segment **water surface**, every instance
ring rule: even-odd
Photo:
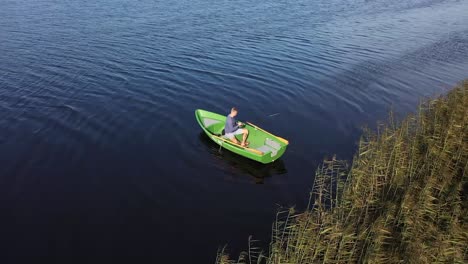
[[[228,243],[234,252],[247,246],[248,235],[268,242],[272,222],[278,205],[304,207],[316,165],[326,156],[352,157],[362,126],[384,119],[391,108],[399,115],[413,111],[421,98],[442,93],[468,75],[468,2],[455,0],[361,1],[328,0],[266,1],[193,0],[189,1],[97,1],[11,0],[2,2],[0,11],[0,234],[2,263],[17,262],[19,257],[70,263],[97,262],[121,260],[150,263],[212,263],[218,246]],[[201,131],[194,117],[194,110],[200,108],[226,114],[232,105],[240,109],[240,119],[250,121],[290,140],[291,144],[283,159],[264,167],[219,149]]]

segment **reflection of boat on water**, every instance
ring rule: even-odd
[[[215,143],[202,131],[199,135],[199,139],[206,147],[213,156],[224,161],[228,165],[242,172],[250,175],[254,178],[256,183],[261,184],[265,178],[272,177],[270,176],[285,174],[287,171],[283,161],[280,159],[272,163],[266,164],[262,164],[257,162],[238,155],[232,152],[225,150],[221,148]]]

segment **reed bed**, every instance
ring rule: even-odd
[[[255,246],[256,242],[249,238],[248,249],[235,260],[230,259],[224,248],[218,252],[216,263],[222,264],[243,263],[264,263],[268,264],[305,263],[468,263],[468,88],[468,81],[464,81],[446,95],[422,103],[416,113],[397,123],[391,115],[387,124],[379,124],[376,132],[365,131],[351,165],[334,158],[326,161],[317,169],[308,207],[305,211],[298,213],[291,209],[278,212],[276,220],[273,224],[271,242],[268,250],[264,252]]]

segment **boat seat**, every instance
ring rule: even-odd
[[[266,154],[270,152],[272,157],[276,155],[277,154],[277,150],[267,145],[263,145],[257,148],[256,149],[264,153],[265,154]]]
[[[269,138],[266,138],[265,143],[267,145],[277,150],[279,150],[281,147],[281,145],[277,142]]]
[[[209,127],[210,126],[221,122],[221,121],[214,119],[207,118],[203,118],[203,122],[205,127]]]
[[[265,140],[265,144],[261,146],[256,148],[258,150],[266,154],[266,153],[271,152],[271,157],[276,156],[278,151],[281,147],[281,146],[278,142],[271,140],[273,139],[266,138]]]

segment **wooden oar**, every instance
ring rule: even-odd
[[[285,139],[281,137],[274,135],[271,133],[267,131],[266,131],[259,127],[249,122],[245,122],[255,128],[264,132],[276,138],[282,142],[286,144],[289,144],[288,140]]]
[[[246,147],[240,145],[225,139],[220,137],[213,134],[212,135],[212,136],[223,141],[246,150],[259,155],[263,155],[263,152],[256,149],[254,149]]]

